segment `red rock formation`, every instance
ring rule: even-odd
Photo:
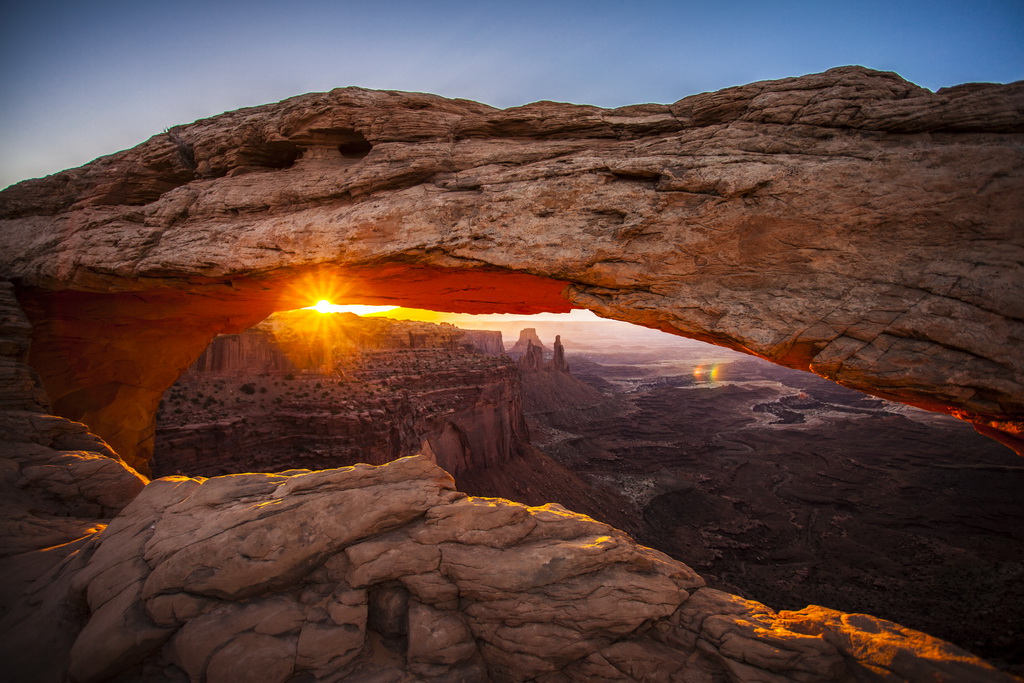
[[[478,352],[490,355],[504,355],[505,353],[501,332],[493,330],[462,330],[464,341],[469,344]]]
[[[205,375],[209,374],[243,376],[272,373],[281,374],[295,371],[295,366],[274,342],[274,336],[269,332],[253,328],[245,333],[239,334],[219,335],[213,339],[210,345],[186,371],[186,375]]]
[[[87,426],[51,415],[47,399],[34,372],[26,365],[31,327],[17,303],[10,283],[0,283],[0,615],[8,615],[15,605],[22,605],[28,585],[82,547],[140,492],[148,480],[130,468],[100,439],[87,431]],[[0,660],[0,678],[19,680],[11,675]]]
[[[134,464],[146,462],[157,398],[217,332],[240,331],[276,309],[308,305],[317,299],[279,291],[322,265],[353,300],[470,312],[528,312],[583,306],[608,316],[718,343],[891,399],[959,415],[1012,442],[1024,423],[1020,257],[1023,85],[968,85],[931,93],[891,74],[844,66],[822,74],[760,83],[689,97],[671,105],[641,105],[611,110],[543,102],[502,112],[476,103],[424,95],[344,89],[231,113],[174,129],[139,146],[49,178],[21,183],[0,193],[0,273],[14,279],[35,329],[34,361],[59,413],[86,420]],[[172,335],[153,324],[179,317]]]
[[[521,402],[518,376],[508,358],[481,355],[466,347],[493,349],[495,333],[470,335],[453,326],[307,311],[277,313],[244,334],[218,336],[164,400],[156,453],[158,474],[214,475],[257,470],[274,471],[293,468],[329,468],[363,462],[378,464],[421,452],[453,474],[496,466],[521,455],[529,442]],[[231,374],[237,381],[227,384],[220,378]]]
[[[890,75],[850,66],[821,74],[701,94],[670,105],[642,105],[611,110],[543,102],[506,111],[432,96],[344,89],[202,120],[86,166],[0,192],[0,275],[13,282],[34,331],[30,359],[59,414],[84,419],[132,464],[147,462],[158,398],[217,333],[237,333],[270,314],[325,298],[468,312],[535,312],[583,306],[605,315],[721,344],[890,398],[956,414],[1014,441],[1024,430],[1021,196],[1024,86],[968,85],[932,93]],[[438,468],[421,457],[384,466],[302,473],[155,481],[100,532],[90,526],[64,561],[40,577],[0,618],[0,657],[6,678],[89,681],[170,677],[218,680],[366,677],[638,679],[660,675],[701,680],[1007,680],[965,652],[888,622],[814,608],[786,614],[706,589],[688,567],[640,547],[608,526],[560,511],[462,497]],[[15,455],[3,470],[45,494],[78,496],[94,465],[133,488],[143,481],[84,435],[97,460],[65,451],[66,420],[53,432],[16,410],[4,447]],[[54,450],[78,464],[29,477],[24,459]],[[42,549],[1,568],[24,579]],[[90,503],[104,513],[124,502],[119,496]]]
[[[555,341],[553,347],[553,355],[550,367],[553,372],[565,373],[569,373],[569,366],[565,359],[565,352],[564,347],[561,342],[560,335],[556,335]]]
[[[528,340],[524,353],[520,357],[518,363],[520,370],[524,373],[532,373],[541,371],[544,366],[542,346],[534,345],[532,340]]]
[[[520,336],[514,345],[506,352],[513,357],[519,357],[528,352],[528,348],[530,344],[537,348],[542,354],[546,354],[548,350],[539,339],[535,328],[525,328],[520,331]]]
[[[524,411],[528,418],[539,422],[538,426],[543,430],[556,424],[578,422],[580,411],[599,411],[599,415],[617,413],[617,401],[606,396],[590,385],[577,379],[571,375],[560,336],[556,334],[552,359],[544,363],[540,349],[528,341],[528,351],[519,359],[519,368],[522,375],[523,401]]]
[[[337,375],[309,373],[289,379],[245,375],[224,383],[216,376],[189,374],[171,390],[160,414],[154,470],[158,475],[176,473],[207,476],[248,471],[275,471],[292,468],[327,468],[363,462],[381,464],[405,455],[423,453],[455,475],[470,469],[495,466],[519,455],[529,441],[522,411],[518,376],[511,362],[459,353],[424,350],[415,352],[368,353],[361,357],[364,368],[350,371],[343,380]]]

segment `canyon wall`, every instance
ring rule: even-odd
[[[16,300],[10,283],[0,282],[0,615],[9,625],[0,625],[0,641],[6,641],[25,629],[28,617],[39,606],[26,597],[33,583],[83,547],[142,491],[148,480],[126,465],[104,441],[88,431],[87,426],[50,414],[48,399],[34,371],[26,364],[32,328]],[[43,650],[50,647],[65,655],[74,636],[59,628],[54,614],[48,614],[48,624],[25,632]],[[13,675],[8,665],[11,660],[0,654],[0,677],[9,680],[42,680],[33,674]],[[58,592],[54,598],[60,602],[64,596]],[[52,656],[35,651],[41,657]]]
[[[759,83],[688,97],[671,105],[640,105],[611,109],[543,102],[505,110],[427,95],[346,88],[238,111],[175,128],[129,150],[0,192],[0,272],[14,281],[34,328],[33,360],[59,414],[87,421],[129,461],[143,468],[151,450],[152,420],[160,395],[218,332],[238,332],[274,311],[308,305],[320,298],[467,312],[568,311],[572,306],[743,351],[874,394],[962,417],[994,437],[1019,446],[1024,413],[1022,254],[1024,85],[968,84],[931,93],[892,74],[845,66],[821,74]]]
[[[339,359],[346,354],[377,350],[441,349],[473,352],[495,356],[504,355],[501,332],[486,330],[463,330],[448,323],[437,324],[407,321],[396,321],[386,318],[362,318],[353,314],[340,313],[322,314],[310,311],[289,311],[272,315],[243,333],[217,335],[185,374],[213,374],[243,376],[262,374],[282,374],[313,370],[338,371],[331,359],[336,353]],[[310,334],[317,342],[311,343]]]
[[[509,359],[479,352],[493,351],[501,333],[480,331],[470,334],[451,325],[359,317],[352,314],[293,311],[273,315],[245,333],[218,336],[162,401],[157,433],[154,472],[210,476],[240,472],[336,467],[358,463],[382,464],[404,456],[421,453],[454,475],[500,465],[522,455],[530,442],[521,405],[519,375]]]
[[[216,336],[207,348],[187,369],[184,376],[215,375],[244,376],[262,374],[283,374],[297,370],[294,365],[275,343],[275,337],[266,331],[253,328],[241,334],[229,334]]]
[[[478,352],[490,355],[504,355],[505,351],[501,332],[494,330],[462,330],[465,343],[469,344]]]

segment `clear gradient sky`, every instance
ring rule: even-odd
[[[972,81],[1007,82],[1024,79],[1024,0],[832,0],[779,2],[720,0],[578,1],[348,0],[185,0],[161,3],[151,0],[11,0],[0,11],[0,66],[3,96],[0,108],[0,186],[53,173],[135,145],[168,127],[238,108],[276,101],[293,95],[345,86],[424,91],[506,107],[544,99],[613,106],[643,102],[671,102],[691,94],[754,81],[805,74],[851,63],[894,72],[930,89]]]

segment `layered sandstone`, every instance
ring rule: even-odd
[[[464,342],[480,353],[491,355],[503,355],[505,352],[501,332],[494,330],[461,330],[463,334],[463,338]]]
[[[517,358],[527,353],[531,345],[537,348],[541,354],[547,353],[549,351],[540,340],[538,336],[535,328],[525,328],[520,331],[519,337],[513,346],[507,350],[508,354]]]
[[[277,309],[309,305],[326,285],[349,300],[470,312],[525,312],[586,307],[604,315],[720,344],[895,400],[959,415],[1006,442],[1016,443],[1024,414],[1022,253],[1024,85],[969,84],[931,93],[891,74],[846,66],[820,74],[760,83],[685,98],[671,105],[638,105],[612,109],[543,102],[505,110],[434,96],[347,88],[226,114],[173,129],[137,147],[44,179],[27,181],[0,193],[0,272],[15,280],[35,330],[34,360],[59,414],[86,420],[128,460],[143,467],[151,449],[152,419],[160,395],[218,332],[240,331]],[[289,289],[307,275],[311,285]]]
[[[213,476],[245,472],[332,468],[360,463],[383,464],[406,455],[421,454],[453,475],[461,491],[474,495],[507,498],[534,505],[556,502],[634,533],[640,529],[628,500],[619,493],[585,481],[532,446],[524,415],[523,392],[528,392],[531,410],[539,410],[538,401],[564,409],[564,400],[586,386],[561,373],[559,387],[525,377],[509,358],[489,355],[501,342],[501,332],[461,330],[450,325],[362,318],[352,315],[295,311],[274,315],[241,335],[219,335],[164,397],[158,416],[153,475]]]
[[[75,534],[82,518],[111,518],[138,494],[147,481],[126,465],[101,439],[90,433],[85,425],[51,415],[47,397],[39,385],[37,376],[24,362],[28,353],[30,326],[14,298],[10,283],[0,283],[0,430],[5,438],[0,449],[0,478],[4,541],[0,556],[7,556],[27,550],[57,545],[70,539],[61,536],[66,529]],[[40,532],[38,544],[23,542]]]
[[[294,311],[274,315],[242,334],[218,336],[168,393],[161,405],[154,470],[158,474],[211,475],[296,468],[327,468],[359,463],[382,464],[400,457],[422,453],[453,475],[498,466],[524,454],[529,444],[516,368],[508,358],[488,355],[500,341],[500,332],[478,331],[471,334],[452,325],[364,318],[349,314]]]
[[[129,467],[100,439],[87,431],[87,426],[49,414],[49,403],[34,372],[26,365],[31,327],[17,303],[10,283],[0,283],[0,614],[6,614],[16,605],[24,605],[24,589],[42,574],[78,549],[137,495],[148,481]]]
[[[243,333],[219,335],[213,339],[208,347],[186,370],[183,377],[203,376],[210,375],[244,377],[252,375],[283,375],[297,370],[294,363],[277,345],[275,336],[270,331],[252,328]]]

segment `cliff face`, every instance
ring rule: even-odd
[[[360,301],[467,312],[526,312],[587,307],[600,314],[727,346],[882,396],[959,416],[1012,443],[1024,420],[1024,330],[1019,266],[1024,250],[1019,224],[1024,170],[1024,85],[967,85],[932,93],[890,74],[847,66],[821,74],[760,83],[689,97],[670,105],[640,105],[612,110],[544,102],[502,111],[479,104],[427,95],[343,89],[235,112],[176,128],[135,148],[46,179],[27,181],[0,193],[0,273],[15,280],[35,332],[33,359],[59,413],[86,420],[132,462],[146,462],[158,398],[217,332],[239,332],[274,311],[310,305],[319,282]]]
[[[275,343],[273,335],[261,330],[251,330],[241,334],[219,335],[213,339],[210,345],[203,353],[186,371],[186,376],[211,374],[243,376],[261,374],[284,374],[295,370],[294,365]]]
[[[125,464],[102,439],[88,432],[87,426],[50,414],[49,401],[32,369],[26,365],[31,327],[14,296],[12,285],[0,282],[0,613],[12,626],[0,626],[0,642],[22,626],[20,622],[36,605],[26,605],[26,593],[33,582],[78,550],[138,495],[149,481]],[[9,680],[34,680],[35,674],[25,676],[11,675],[5,653],[0,659],[0,675]],[[46,628],[32,633],[43,639],[56,636],[53,630]]]
[[[438,349],[454,351],[468,351],[495,356],[504,355],[500,332],[485,330],[462,330],[448,323],[436,324],[386,319],[362,318],[353,314],[340,313],[322,314],[310,311],[289,311],[276,313],[243,333],[218,335],[186,371],[187,375],[217,374],[242,376],[319,371],[331,373],[345,370],[340,364],[346,356],[366,351],[381,350]]]
[[[504,355],[505,352],[501,332],[489,330],[462,330],[464,342],[472,345],[473,348],[480,353],[491,355]]]
[[[522,454],[529,440],[523,415],[518,373],[507,358],[477,354],[477,349],[494,350],[495,333],[472,334],[449,325],[362,318],[353,315],[295,311],[272,316],[244,334],[219,336],[166,396],[159,415],[154,465],[156,475],[179,473],[208,476],[246,471],[336,467],[361,462],[380,464],[419,452],[454,475],[502,464]]]

